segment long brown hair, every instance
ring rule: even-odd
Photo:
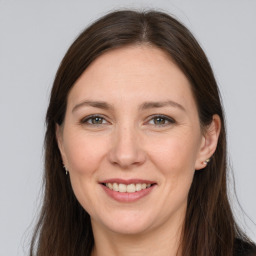
[[[52,90],[46,118],[47,129],[45,137],[45,165],[44,188],[44,199],[41,213],[32,242],[30,255],[45,256],[79,256],[90,255],[94,242],[89,215],[78,202],[73,193],[69,177],[65,175],[59,150],[57,145],[55,132],[56,124],[61,125],[64,120],[67,102],[67,97],[71,88],[90,63],[103,53],[112,49],[134,44],[148,44],[159,48],[166,52],[183,72],[189,80],[197,106],[202,129],[211,123],[213,114],[218,114],[221,120],[222,126],[216,151],[211,160],[204,171],[196,171],[189,194],[183,233],[184,235],[180,245],[183,256],[208,256],[212,255],[225,256],[233,255],[234,240],[238,237],[246,239],[235,223],[227,196],[226,159],[226,139],[224,118],[217,85],[210,65],[203,51],[189,30],[174,18],[162,12],[150,11],[146,12],[126,11],[115,11],[98,20],[83,32],[79,36],[71,46],[62,61],[56,75]]]

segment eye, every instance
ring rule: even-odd
[[[151,125],[163,127],[161,126],[167,126],[171,124],[174,124],[175,122],[175,120],[171,118],[164,115],[156,115],[154,116],[150,119],[148,123]]]
[[[95,125],[95,126],[107,124],[108,123],[105,119],[104,117],[97,115],[93,115],[86,117],[81,120],[81,121],[82,124],[93,125],[91,126]]]

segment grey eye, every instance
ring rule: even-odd
[[[89,123],[96,124],[102,124],[104,120],[103,118],[99,117],[95,117],[88,119],[92,121]]]
[[[166,124],[167,120],[161,117],[157,117],[153,118],[153,120],[154,124],[159,125],[159,124],[162,125]]]
[[[106,119],[100,116],[89,116],[85,118],[81,121],[82,124],[95,125],[100,125],[105,124],[108,122],[105,120]]]
[[[166,116],[156,115],[158,116],[154,116],[149,120],[149,124],[157,126],[165,126],[170,124],[174,124],[176,122],[171,118]]]

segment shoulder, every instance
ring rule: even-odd
[[[256,245],[255,245],[252,243],[246,242],[240,239],[236,239],[235,241],[234,250],[234,256],[256,256]]]

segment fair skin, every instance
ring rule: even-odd
[[[74,85],[69,94],[65,119],[62,126],[57,126],[56,134],[63,161],[69,172],[71,183],[76,197],[85,210],[90,214],[95,242],[93,255],[103,256],[112,255],[126,256],[135,255],[177,255],[187,204],[187,198],[195,170],[201,170],[207,165],[203,162],[212,156],[216,148],[220,129],[220,121],[218,116],[214,114],[212,123],[202,132],[195,103],[188,80],[180,70],[163,51],[151,46],[141,45],[112,50],[97,58],[84,72]],[[134,191],[122,192],[123,188],[128,189],[129,185]],[[147,188],[143,188],[143,183],[148,184]],[[114,183],[117,188],[113,189]]]

